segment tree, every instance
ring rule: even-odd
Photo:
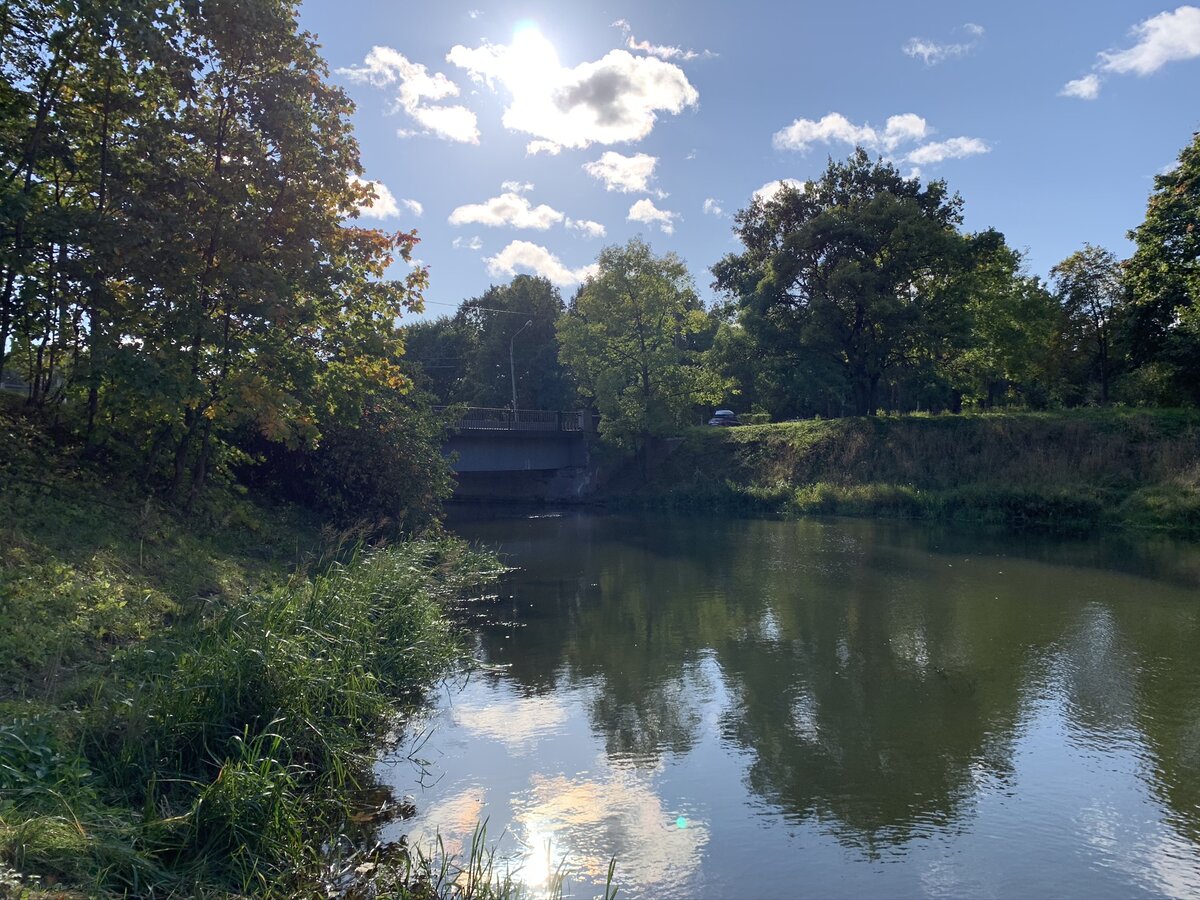
[[[1057,297],[1064,314],[1066,346],[1071,355],[1083,358],[1085,370],[1093,370],[1099,383],[1099,403],[1108,404],[1110,379],[1112,373],[1113,333],[1115,321],[1123,305],[1125,290],[1122,281],[1122,266],[1112,252],[1086,243],[1083,249],[1075,252],[1051,269]]]
[[[1200,131],[1181,152],[1175,169],[1156,177],[1145,220],[1129,234],[1137,249],[1126,265],[1126,282],[1131,295],[1123,332],[1135,364],[1147,375],[1149,370],[1157,370],[1166,379],[1170,390],[1165,398],[1186,397],[1200,403]]]
[[[648,437],[677,433],[688,421],[693,403],[710,402],[720,397],[720,384],[701,366],[699,338],[709,332],[709,321],[683,261],[671,252],[659,258],[641,238],[635,238],[624,245],[605,248],[598,258],[598,272],[579,289],[558,324],[561,359],[574,375],[582,393],[594,401],[601,415],[601,435],[610,443],[627,450],[642,449]]]
[[[1056,300],[1037,277],[1024,273],[1022,254],[1008,246],[1002,233],[991,229],[967,236],[969,267],[966,277],[968,286],[966,305],[970,321],[971,338],[959,359],[951,361],[952,380],[973,402],[988,408],[1005,403],[1013,393],[1026,404],[1044,406],[1058,387],[1052,348],[1061,329],[1062,313]]]
[[[558,410],[568,408],[576,396],[575,386],[559,361],[555,327],[564,307],[560,292],[546,278],[518,274],[509,285],[491,286],[479,297],[464,302],[456,317],[474,335],[474,347],[466,362],[466,378],[470,395],[467,399],[474,406],[507,407],[512,405],[515,373],[517,403],[520,408]]]
[[[769,201],[756,199],[736,216],[736,230],[745,250],[714,265],[715,286],[740,304],[742,323],[765,352],[786,356],[791,367],[836,372],[840,383],[828,388],[845,390],[856,414],[871,415],[878,409],[881,382],[899,367],[939,360],[967,339],[964,291],[965,242],[956,229],[961,221],[961,198],[949,195],[945,183],[903,178],[889,162],[872,161],[861,147],[845,162],[830,161],[823,177],[801,189],[785,188]]]

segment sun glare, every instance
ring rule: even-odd
[[[521,21],[515,28],[509,54],[510,70],[510,78],[516,82],[536,86],[559,68],[557,52],[553,45],[541,32],[536,23],[529,21]]]

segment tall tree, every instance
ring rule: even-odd
[[[1169,381],[1175,395],[1200,403],[1200,133],[1195,134],[1190,144],[1181,151],[1177,165],[1170,171],[1156,177],[1144,222],[1129,234],[1137,249],[1126,265],[1126,281],[1131,294],[1125,331],[1134,363],[1145,369],[1158,369]]]
[[[640,450],[648,437],[675,433],[688,422],[692,404],[715,401],[721,394],[720,385],[701,364],[700,337],[710,332],[709,321],[683,260],[673,254],[655,256],[646,242],[636,237],[624,245],[605,248],[598,258],[598,272],[579,289],[558,324],[561,360],[573,373],[583,394],[594,401],[601,415],[601,434],[608,442],[627,450]]]
[[[1085,370],[1094,370],[1099,389],[1098,398],[1102,406],[1109,402],[1109,389],[1113,366],[1113,331],[1125,297],[1121,264],[1112,252],[1086,243],[1082,249],[1075,252],[1051,269],[1051,275],[1064,315],[1066,346],[1074,355],[1083,359]]]
[[[479,407],[511,407],[515,388],[518,408],[564,410],[574,401],[576,392],[570,377],[559,361],[555,325],[564,308],[560,292],[546,278],[518,274],[509,285],[491,287],[479,297],[464,302],[456,317],[474,336],[474,347],[467,361],[466,374],[470,392],[469,402]]]
[[[966,335],[963,294],[964,242],[957,229],[961,221],[961,198],[949,194],[945,183],[903,178],[889,162],[871,160],[860,147],[846,162],[830,162],[823,176],[802,189],[786,188],[769,201],[756,200],[736,215],[736,232],[745,249],[714,265],[715,286],[737,301],[743,311],[742,322],[766,352],[789,355],[797,366],[837,371],[856,413],[870,416],[878,410],[880,383],[898,367],[943,355]]]

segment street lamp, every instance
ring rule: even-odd
[[[527,328],[532,325],[532,320],[528,320],[510,339],[510,377],[512,389],[512,405],[514,426],[516,425],[517,409],[517,391],[515,377],[515,368],[513,354],[513,345],[516,337]]]

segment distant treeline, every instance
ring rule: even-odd
[[[923,184],[859,150],[845,161],[831,161],[820,179],[752,201],[734,217],[742,249],[711,267],[722,301],[696,322],[698,305],[690,280],[662,274],[680,261],[673,257],[654,258],[640,240],[602,253],[598,275],[579,288],[567,303],[547,280],[524,276],[464,303],[456,315],[412,326],[406,331],[417,377],[444,402],[510,406],[549,407],[571,403],[576,388],[604,414],[611,431],[623,437],[679,428],[689,408],[720,403],[775,419],[997,408],[1038,409],[1112,404],[1163,406],[1195,405],[1200,395],[1200,141],[1198,136],[1181,154],[1177,168],[1157,177],[1145,221],[1131,232],[1137,252],[1124,262],[1107,250],[1087,244],[1052,268],[1049,284],[1026,272],[1021,255],[993,228],[971,234],[962,230],[963,200],[941,180]],[[638,340],[579,342],[580,327],[631,337],[650,323]],[[676,351],[669,360],[645,351],[647,341]],[[580,376],[603,366],[604,377]]]

